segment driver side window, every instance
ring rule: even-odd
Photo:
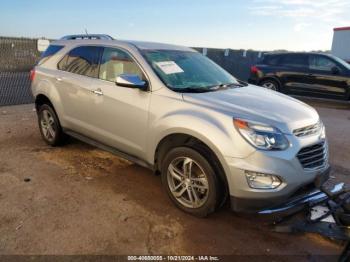
[[[335,62],[328,58],[323,56],[311,55],[310,58],[310,69],[315,70],[329,71],[329,73],[332,69],[333,68],[337,66]]]
[[[99,78],[105,80],[115,82],[117,77],[122,74],[131,74],[138,75],[141,79],[145,79],[145,78],[141,70],[137,64],[130,55],[123,51],[115,48],[105,48],[103,54],[101,61],[100,67]]]

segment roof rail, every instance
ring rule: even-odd
[[[113,40],[113,37],[110,36],[105,34],[78,34],[76,35],[68,35],[61,38],[61,40],[87,40],[85,39],[92,40],[90,39],[96,40],[94,39],[101,40]]]

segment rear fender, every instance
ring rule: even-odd
[[[35,98],[39,95],[43,95],[47,97],[49,99],[53,106],[60,120],[62,126],[65,126],[64,117],[64,109],[63,109],[59,93],[58,92],[53,83],[45,77],[46,78],[42,78],[41,72],[37,72],[36,81],[33,83],[32,90],[33,95]]]

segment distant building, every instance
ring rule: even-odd
[[[334,55],[343,59],[350,63],[350,27],[342,27],[338,28],[334,28],[334,33],[331,53]]]

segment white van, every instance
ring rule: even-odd
[[[350,63],[350,26],[346,27],[334,28],[334,33],[332,47],[332,54]]]

